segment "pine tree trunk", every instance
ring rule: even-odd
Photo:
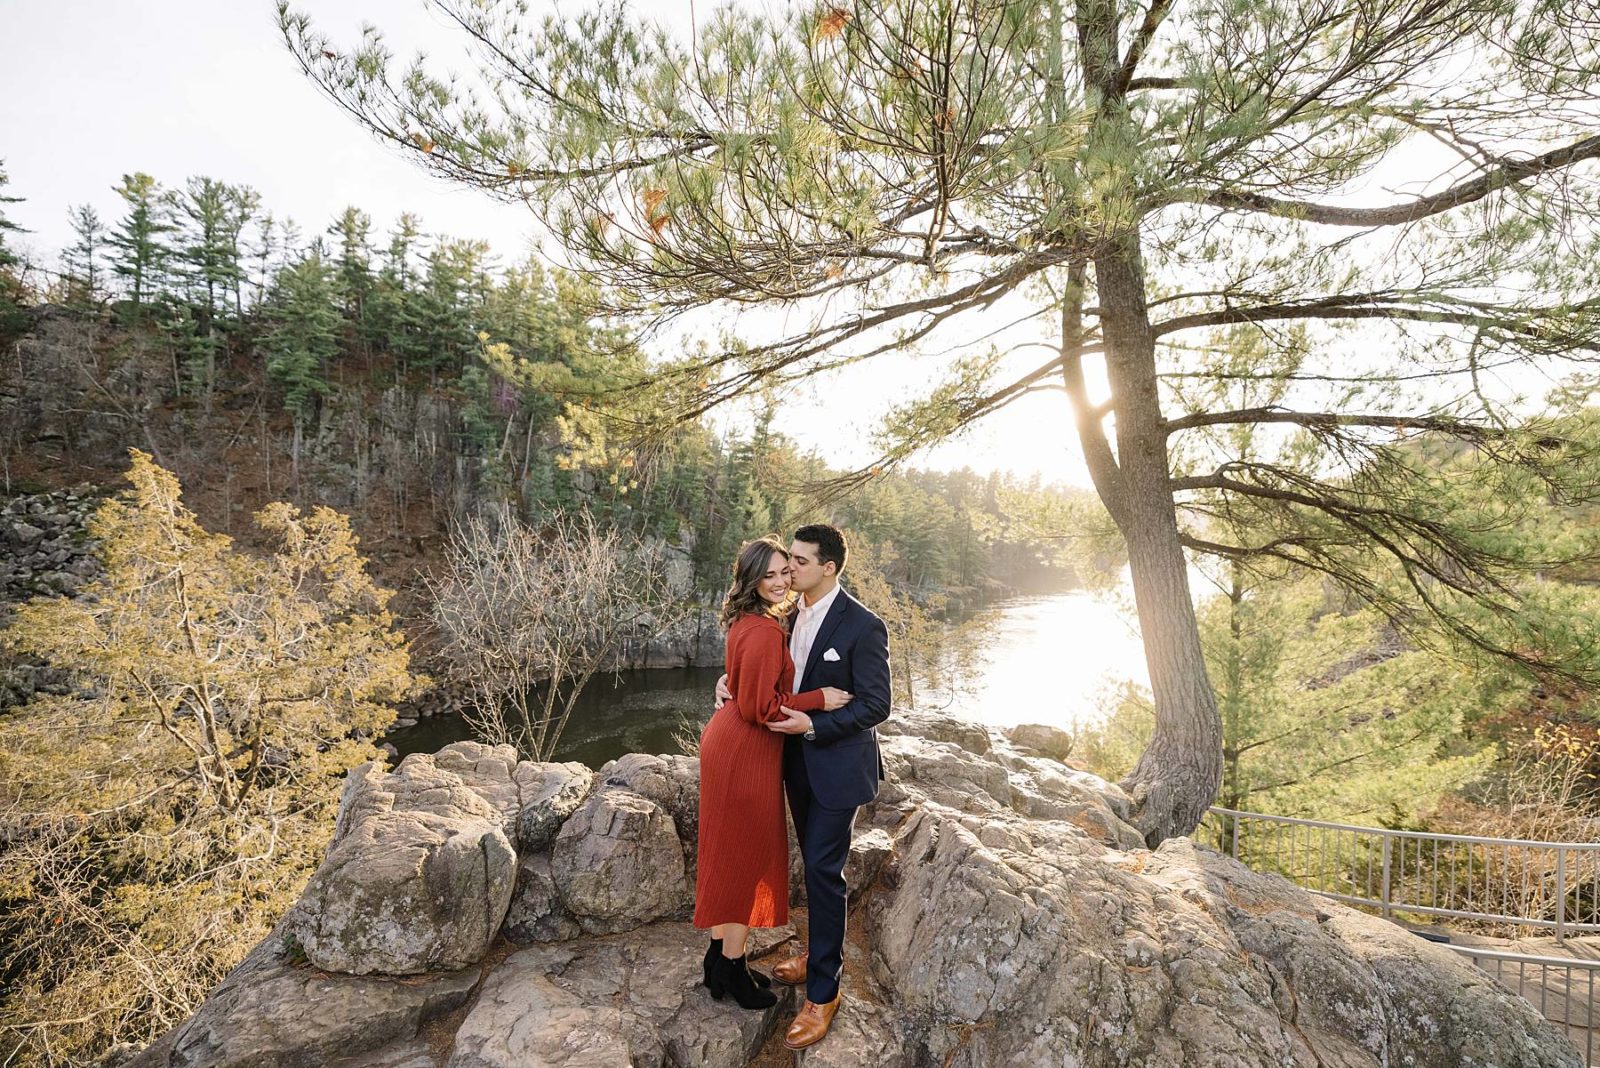
[[[1064,364],[1089,467],[1099,493],[1125,541],[1157,719],[1151,741],[1121,785],[1135,801],[1134,822],[1152,849],[1166,838],[1193,832],[1218,794],[1222,775],[1221,721],[1204,662],[1171,489],[1167,437],[1160,404],[1153,334],[1146,295],[1138,221],[1113,198],[1099,202],[1105,214],[1093,257],[1095,287],[1115,417],[1115,458],[1086,400],[1080,365]],[[1133,143],[1116,0],[1079,0],[1068,17],[1059,2],[1051,3],[1050,22],[1065,32],[1069,16],[1078,42],[1084,80],[1098,106],[1089,141],[1108,167],[1127,163],[1124,146]],[[1063,311],[1063,353],[1082,348],[1082,294],[1086,263],[1072,267],[1072,295]],[[1059,76],[1049,79],[1055,95],[1061,94]],[[1056,114],[1066,115],[1065,102],[1056,102]]]
[[[1215,698],[1206,670],[1169,481],[1169,459],[1157,385],[1156,364],[1136,233],[1095,259],[1095,272],[1107,347],[1107,366],[1116,415],[1118,486],[1114,516],[1125,542],[1156,714],[1155,734],[1122,784],[1136,802],[1135,822],[1152,848],[1167,838],[1193,832],[1218,794],[1222,774],[1221,727]]]

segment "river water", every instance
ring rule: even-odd
[[[1143,653],[1130,609],[1122,599],[1077,591],[1003,600],[990,606],[993,621],[964,659],[965,669],[944,672],[938,688],[927,685],[916,687],[916,705],[1003,727],[1025,722],[1047,723],[1070,729],[1101,716],[1108,696],[1123,681],[1147,682]],[[687,718],[694,734],[710,716],[712,691],[721,669],[630,670],[615,676],[597,676],[583,692],[560,742],[555,759],[579,761],[594,768],[627,752],[668,753],[679,751],[672,735]],[[473,735],[459,716],[437,716],[386,737],[402,754],[431,750]],[[951,644],[973,640],[952,631]]]

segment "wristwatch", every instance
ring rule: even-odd
[[[814,725],[806,730],[803,735],[803,738],[808,741],[816,741],[816,735]]]

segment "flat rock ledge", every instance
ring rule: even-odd
[[[968,721],[922,713],[894,717],[881,729],[889,782],[859,817],[848,869],[851,911],[844,1007],[825,1042],[792,1056],[780,1040],[800,994],[779,984],[780,1004],[762,1013],[712,999],[698,981],[707,936],[691,926],[699,762],[687,757],[632,754],[593,773],[580,765],[519,762],[511,749],[464,742],[405,758],[393,771],[371,762],[349,772],[328,854],[300,900],[184,1023],[141,1052],[100,1062],[130,1068],[396,1068],[862,1066],[897,1068],[1181,1068],[1582,1068],[1578,1052],[1532,1008],[1444,947],[1250,869],[1185,837],[1145,849],[1121,790],[1064,762],[1069,746],[1046,729],[993,733]],[[751,957],[765,967],[802,944],[793,928],[756,932]],[[795,884],[791,919],[804,928],[803,883]]]

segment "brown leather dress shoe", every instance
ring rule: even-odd
[[[827,1035],[834,1017],[842,1003],[842,991],[830,1003],[820,1004],[806,1000],[787,1030],[784,1041],[786,1048],[801,1049],[819,1042]]]
[[[772,975],[780,981],[790,985],[798,985],[804,983],[807,977],[808,953],[804,953],[788,958],[778,963],[772,970]]]

